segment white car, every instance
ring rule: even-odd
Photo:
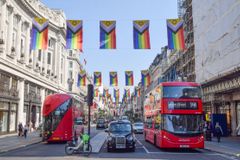
[[[133,124],[133,129],[134,133],[143,133],[144,129],[144,124],[142,122],[138,122]]]

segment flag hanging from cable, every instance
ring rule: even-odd
[[[97,88],[95,89],[94,90],[94,97],[98,97],[99,95],[99,89]]]
[[[49,21],[47,19],[43,18],[35,17],[32,22],[33,23],[32,27],[31,38],[31,50],[46,50],[48,46],[48,29]]]
[[[108,90],[109,89],[103,89],[103,97],[108,98],[109,95]]]
[[[134,84],[133,71],[125,71],[125,82],[126,86],[133,86]]]
[[[185,48],[184,35],[183,24],[183,20],[181,19],[167,19],[167,27],[168,43],[168,48],[171,49],[180,50],[184,50]]]
[[[109,76],[110,74],[110,86],[118,86],[118,77],[117,72],[110,72]]]
[[[100,49],[116,49],[116,21],[100,21]]]
[[[142,86],[144,86],[146,87],[150,85],[151,78],[149,73],[148,70],[142,70],[141,72],[142,78],[141,76]]]
[[[94,72],[94,85],[97,86],[101,86],[102,84],[102,77],[101,72]]]
[[[124,97],[129,98],[130,98],[131,94],[130,93],[130,89],[124,89]]]
[[[114,98],[116,98],[114,99],[119,98],[120,94],[120,93],[119,89],[114,89]]]
[[[79,72],[81,73],[78,74],[78,80],[77,84],[78,88],[80,86],[86,86],[86,71],[83,70]]]
[[[67,20],[67,25],[66,42],[66,49],[77,49],[81,51],[82,51],[83,35],[82,25],[82,21],[80,20]]]
[[[149,26],[149,20],[135,20],[137,21],[133,21],[133,33],[134,45],[134,49],[148,49],[152,48],[150,47],[150,43]]]

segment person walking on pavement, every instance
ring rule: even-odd
[[[236,135],[239,136],[240,136],[240,123],[239,123],[236,129]]]
[[[24,137],[27,138],[28,126],[26,124],[24,127]]]
[[[18,124],[18,136],[23,136],[23,126],[21,122]]]
[[[215,131],[217,138],[219,144],[220,140],[220,139],[223,134],[223,132],[221,126],[220,127],[219,122],[216,122],[215,129]]]

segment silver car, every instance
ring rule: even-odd
[[[144,124],[142,122],[138,122],[133,124],[133,129],[134,133],[141,133],[142,135],[144,128]]]

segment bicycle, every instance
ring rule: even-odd
[[[84,155],[89,156],[89,155],[92,151],[92,147],[90,143],[89,144],[90,140],[90,136],[87,134],[83,134],[78,138],[78,142],[74,144],[73,142],[75,141],[69,141],[65,146],[65,152],[67,155],[71,155],[75,152],[79,152],[83,154]]]

